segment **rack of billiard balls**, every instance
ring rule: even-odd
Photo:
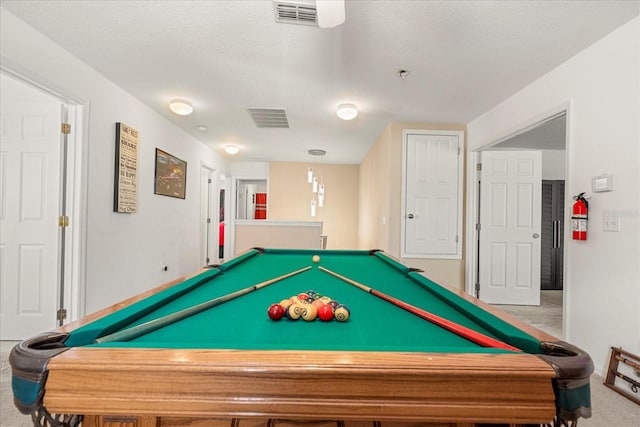
[[[350,316],[350,311],[347,306],[336,301],[327,296],[323,295],[312,290],[307,291],[283,300],[278,303],[270,305],[267,311],[268,317],[272,320],[277,321],[283,318],[294,320],[302,319],[306,321],[312,321],[318,318],[322,321],[328,322],[334,320],[341,322],[346,322]]]

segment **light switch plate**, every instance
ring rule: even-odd
[[[605,211],[603,217],[603,231],[612,232],[620,232],[620,218],[619,214],[615,211]]]

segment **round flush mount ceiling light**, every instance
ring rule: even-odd
[[[237,154],[240,150],[238,146],[234,145],[225,145],[224,149],[227,154],[233,155]]]
[[[190,115],[194,110],[193,105],[189,101],[182,99],[173,99],[169,105],[170,110],[174,113],[178,115],[185,116]]]
[[[352,104],[339,104],[337,111],[337,115],[340,119],[345,120],[352,120],[358,115],[358,111],[356,105]]]

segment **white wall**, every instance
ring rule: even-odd
[[[269,175],[269,162],[234,162],[229,165],[230,170],[230,174],[234,177],[249,179],[268,179]]]
[[[615,188],[613,192],[594,194],[590,202],[588,242],[568,241],[565,260],[565,336],[568,341],[588,351],[594,360],[597,372],[602,373],[606,366],[610,346],[620,346],[635,353],[640,353],[640,190],[640,42],[640,18],[635,18],[467,125],[469,150],[474,150],[511,133],[516,129],[562,104],[569,102],[567,158],[566,225],[570,226],[568,219],[572,195],[590,190],[591,177],[607,172],[614,175]],[[616,210],[621,216],[621,233],[601,231],[604,210]]]
[[[223,171],[227,169],[226,161],[110,81],[2,8],[0,31],[1,40],[0,51],[2,65],[87,106],[88,114],[83,144],[88,148],[87,181],[86,232],[86,313],[91,312],[198,269],[200,256],[200,163],[204,161]],[[118,214],[112,212],[114,171],[115,122],[123,122],[139,130],[138,212],[134,214]],[[188,162],[186,200],[153,195],[154,160],[156,146]],[[166,273],[160,270],[164,263],[170,267]]]
[[[566,151],[562,150],[542,150],[542,180],[564,180],[566,171]]]

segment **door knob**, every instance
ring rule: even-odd
[[[414,215],[412,214],[408,214],[408,218],[411,219],[415,218],[414,217]]]
[[[532,237],[535,239],[539,238],[541,236],[537,233],[533,233]]]

